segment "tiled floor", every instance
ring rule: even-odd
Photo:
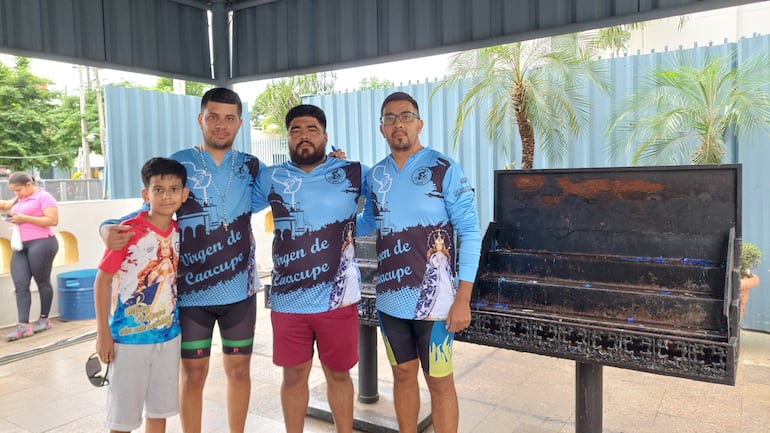
[[[764,433],[770,432],[770,334],[743,331],[737,385],[719,385],[608,367],[604,368],[603,431],[609,433]],[[14,343],[0,342],[0,432],[15,433],[42,432],[102,432],[106,390],[92,387],[85,378],[83,363],[93,350],[93,321],[56,322],[51,330]],[[574,362],[560,359],[458,342],[455,347],[456,379],[460,402],[462,433],[563,433],[575,431]],[[271,363],[271,335],[269,312],[260,307],[252,366],[252,389],[247,432],[283,432],[279,398],[280,370]],[[204,432],[226,432],[224,379],[220,356],[214,356],[205,393]],[[391,374],[379,341],[378,368],[383,400],[373,405],[357,405],[362,411],[373,407],[386,413],[391,410],[388,395]],[[313,418],[307,418],[305,432],[334,432],[332,424]],[[311,387],[322,386],[323,375],[316,362],[311,377]],[[169,420],[168,432],[181,432],[178,417]],[[430,425],[425,431],[431,433],[434,429]]]

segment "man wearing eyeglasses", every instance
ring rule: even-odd
[[[377,229],[378,274],[376,284],[376,305],[379,323],[394,376],[394,401],[400,433],[416,433],[420,403],[418,376],[420,363],[430,392],[433,426],[437,433],[457,432],[459,419],[458,402],[453,378],[452,349],[454,334],[470,325],[470,298],[480,256],[481,234],[473,190],[459,165],[447,156],[421,144],[419,137],[423,127],[417,102],[409,94],[397,92],[388,96],[381,106],[380,131],[390,147],[391,154],[371,168],[367,176],[372,196],[359,220],[358,235]]]

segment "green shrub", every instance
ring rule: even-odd
[[[755,244],[748,242],[742,242],[741,259],[741,264],[740,271],[741,277],[750,277],[752,274],[752,269],[759,265],[763,253]]]

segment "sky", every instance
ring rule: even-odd
[[[446,54],[385,63],[360,67],[335,70],[337,91],[352,91],[358,88],[360,81],[364,78],[376,77],[385,80],[390,80],[394,85],[430,81],[443,78],[446,74],[446,68],[450,55]],[[77,65],[32,58],[30,67],[33,74],[49,79],[55,83],[49,87],[53,90],[65,91],[69,94],[77,94],[80,84],[80,80]],[[146,75],[117,70],[99,69],[99,77],[102,84],[107,84],[128,81],[142,86],[153,87],[157,80],[158,76]],[[262,80],[235,84],[232,88],[240,95],[242,100],[250,105],[272,80]],[[0,61],[10,66],[13,64],[13,57],[8,55],[0,54]]]

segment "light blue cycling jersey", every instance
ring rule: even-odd
[[[252,233],[251,214],[265,208],[265,203],[251,203],[253,191],[256,187],[256,178],[265,165],[254,156],[233,150],[225,155],[218,167],[209,154],[195,147],[176,152],[169,157],[185,165],[188,177],[186,185],[190,191],[189,197],[176,213],[181,237],[178,276],[178,303],[179,307],[198,306],[227,305],[241,301],[253,295],[257,289],[257,275],[254,239]]]
[[[378,274],[376,284],[376,308],[390,316],[416,320],[445,320],[456,293],[456,275],[460,280],[474,282],[478,266],[481,242],[481,234],[473,189],[459,165],[445,155],[430,148],[424,148],[409,157],[400,171],[392,157],[387,157],[372,167],[367,178],[373,200],[367,203],[365,214],[359,220],[359,236],[377,228]],[[455,255],[458,259],[459,272],[455,275]],[[459,252],[455,245],[455,234],[459,242]]]
[[[360,298],[360,274],[355,259],[355,219],[358,212],[358,201],[363,191],[366,168],[359,163],[327,157],[325,161],[308,173],[299,168],[292,161],[266,168],[259,177],[260,197],[253,198],[255,202],[267,199],[272,209],[274,226],[272,286],[270,291],[271,309],[278,312],[304,314],[325,312],[358,302]]]

